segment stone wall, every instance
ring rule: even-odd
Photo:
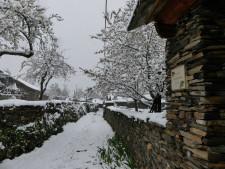
[[[63,126],[68,122],[76,122],[84,113],[80,111],[78,114],[77,106],[72,103],[50,103],[50,102],[45,105],[35,106],[26,106],[0,107],[0,162],[3,160],[8,158],[11,159],[24,153],[32,151],[36,147],[40,147],[46,139],[47,140],[51,136],[63,131]]]
[[[167,128],[171,137],[176,138],[177,142],[182,142],[186,158],[188,159],[185,163],[185,168],[196,169],[209,168],[213,168],[217,169],[221,168],[225,168],[225,23],[225,2],[220,0],[216,1],[204,0],[200,2],[198,7],[192,10],[179,20],[177,24],[177,30],[176,35],[172,38],[168,39],[167,46],[167,74],[168,90],[167,94],[168,108],[167,106],[168,112],[167,117],[168,121]],[[186,77],[187,89],[171,91],[171,70],[181,65],[184,65],[186,70]]]
[[[168,134],[169,131],[164,127],[158,124],[149,122],[147,123],[143,121],[139,120],[135,120],[126,116],[119,112],[112,111],[106,108],[104,112],[104,117],[107,122],[111,125],[113,129],[116,133],[124,142],[127,146],[130,153],[135,162],[137,169],[176,169],[184,167],[185,169],[184,163],[186,159],[185,159],[180,142],[176,142],[175,139]]]

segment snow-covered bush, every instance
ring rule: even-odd
[[[123,142],[118,136],[115,136],[107,141],[107,146],[102,148],[100,147],[98,148],[98,152],[99,158],[102,163],[102,168],[105,169],[135,169],[134,164],[134,162],[130,156],[127,150],[126,146]]]
[[[4,150],[5,148],[5,147],[1,141],[0,143],[0,150]]]
[[[99,108],[98,104],[91,103],[86,102],[78,104],[78,110],[79,114],[83,115],[91,112],[97,112]]]

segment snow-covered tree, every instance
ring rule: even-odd
[[[99,94],[95,87],[89,87],[87,88],[83,91],[83,99],[84,97],[86,101],[87,101],[91,99],[97,98],[101,98],[100,92]]]
[[[46,93],[50,98],[54,98],[58,96],[62,96],[61,95],[62,92],[60,87],[59,87],[58,83],[54,83],[50,85],[46,92]]]
[[[94,79],[98,87],[103,90],[112,91],[120,95],[133,98],[135,102],[144,100],[150,103],[151,99],[145,95],[147,94],[151,96],[154,101],[152,111],[161,111],[161,98],[164,94],[165,88],[164,82],[165,78],[165,60],[164,53],[165,41],[158,37],[153,25],[149,25],[127,33],[126,28],[128,24],[136,3],[135,0],[127,1],[127,4],[125,8],[106,16],[111,16],[107,18],[108,24],[107,28],[102,30],[100,33],[92,37],[103,42],[105,46],[96,53],[105,55],[99,62],[95,69],[91,70],[84,70],[84,72]]]
[[[64,87],[63,87],[61,96],[65,97],[69,97],[69,93],[70,93],[68,88],[65,84]]]
[[[73,96],[74,100],[79,100],[84,97],[84,91],[80,88],[76,87],[74,91],[74,92]]]
[[[37,47],[39,47],[39,43],[47,40],[46,36],[47,37],[51,36],[50,37],[54,35],[53,28],[53,23],[52,21],[54,18],[60,21],[62,18],[55,14],[48,16],[46,14],[46,10],[38,4],[38,0],[0,0],[0,57],[4,55],[13,55],[22,56],[28,58],[34,55],[35,49]]]
[[[40,86],[40,101],[43,97],[44,93],[46,90],[50,81],[55,78],[62,78],[66,79],[70,77],[70,75],[74,74],[75,72],[73,67],[67,63],[61,51],[59,51],[59,48],[57,44],[57,40],[53,39],[51,44],[47,45],[45,42],[36,53],[35,56],[22,63],[22,69],[26,70],[25,77],[28,79],[38,83]]]

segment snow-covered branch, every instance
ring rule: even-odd
[[[61,22],[62,18],[56,14],[48,16],[46,14],[46,10],[39,5],[37,0],[0,0],[0,56],[7,55],[22,56],[28,58],[34,55],[35,49],[37,49],[42,41],[44,41],[46,36],[53,36],[54,34],[52,26],[53,26],[53,18]]]

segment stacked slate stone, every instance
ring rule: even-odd
[[[173,141],[172,142],[166,139],[165,129],[164,126],[151,122],[146,123],[142,120],[127,117],[127,116],[119,112],[113,111],[106,108],[104,111],[104,117],[106,121],[110,124],[112,128],[115,132],[117,136],[121,138],[127,148],[129,153],[134,161],[135,168],[140,169],[155,169],[178,168],[181,163],[181,159],[179,162],[179,155],[172,149],[175,145]],[[178,163],[176,162],[178,159]]]
[[[169,103],[167,117],[169,121],[167,125],[169,135],[177,141],[183,143],[182,150],[183,155],[186,159],[183,168],[188,169],[198,169],[207,168],[220,169],[225,168],[225,4],[221,0],[217,5],[217,1],[203,1],[197,8],[193,9],[178,22],[177,27],[177,32],[175,37],[169,39],[167,45],[167,60],[168,76],[167,80],[169,85],[168,88],[167,99]],[[186,69],[186,80],[188,85],[187,89],[174,91],[171,90],[171,70],[180,65],[185,65]]]

